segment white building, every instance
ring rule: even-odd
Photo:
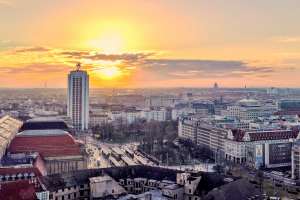
[[[122,112],[122,117],[124,121],[128,124],[131,124],[137,121],[141,118],[141,112],[136,110],[132,110],[134,111],[128,111]]]
[[[292,165],[291,164],[291,142],[298,136],[298,131],[289,129],[285,130],[280,129],[274,130],[254,130],[249,131],[241,130],[229,130],[225,142],[225,158],[236,163],[242,163],[247,162],[248,165],[252,167],[258,168],[262,166],[268,168],[288,166]]]
[[[168,106],[173,107],[179,100],[179,98],[171,95],[164,95],[160,96],[151,96],[146,98],[145,102],[145,106],[148,107],[161,107]]]
[[[227,133],[228,130],[218,126],[218,125],[199,119],[195,117],[190,117],[188,118],[183,118],[179,120],[178,125],[178,136],[181,138],[188,139],[192,141],[196,144],[201,146],[206,147],[210,150],[216,155],[218,154],[218,155],[222,156],[224,153],[224,141],[226,137]]]
[[[146,119],[148,121],[166,121],[171,119],[171,110],[169,110],[166,108],[158,108],[154,109],[148,110],[143,110],[141,114],[142,118]]]
[[[123,194],[125,194],[127,193],[125,189],[121,186],[120,187],[119,183],[109,176],[108,175],[104,175],[104,176],[93,177],[89,179],[90,181],[90,190],[91,194],[90,195],[91,199],[103,198],[104,199],[109,196],[112,196],[117,197]]]
[[[100,126],[108,123],[108,115],[106,114],[91,114],[89,120],[89,126],[91,127]]]
[[[79,69],[80,65],[78,65],[78,69],[74,71],[71,71],[68,77],[68,115],[72,120],[75,129],[80,130],[84,130],[88,129],[89,115],[89,77],[86,71],[83,71]]]
[[[172,120],[174,120],[174,121],[179,119],[181,117],[191,114],[195,114],[195,110],[191,108],[187,107],[188,108],[178,108],[180,109],[173,108],[172,111]]]
[[[228,106],[226,110],[221,110],[221,115],[228,117],[246,120],[251,120],[256,119],[259,117],[263,117],[272,115],[273,113],[277,111],[277,109],[276,105],[271,105],[265,104],[267,105],[261,105],[258,101],[250,99],[243,99],[238,102],[238,105]]]

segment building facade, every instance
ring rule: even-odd
[[[225,141],[225,157],[226,159],[236,163],[245,163],[250,166],[258,169],[258,168],[262,167],[269,168],[289,166],[291,165],[291,152],[292,142],[298,135],[298,130],[258,130],[252,131],[236,130],[232,130],[228,131],[227,137]]]
[[[215,156],[217,155],[223,157],[224,155],[224,141],[226,137],[228,130],[218,126],[219,125],[215,124],[192,117],[187,117],[189,118],[183,118],[179,120],[178,129],[178,134],[180,138],[191,140],[193,142],[198,145],[205,147],[211,151],[214,155]]]
[[[292,178],[295,179],[300,179],[300,140],[296,140],[296,142],[294,142],[292,149],[292,158],[291,156],[292,164]]]
[[[84,71],[77,69],[79,70],[73,71],[72,70],[68,76],[68,107],[67,111],[68,115],[72,120],[73,125],[76,131],[77,130],[84,130],[88,129],[89,115],[89,77],[86,71]]]

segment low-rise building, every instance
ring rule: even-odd
[[[242,163],[246,162],[249,166],[257,168],[264,167],[269,168],[287,166],[291,166],[291,153],[292,141],[297,137],[299,133],[298,129],[289,129],[285,130],[279,129],[281,130],[257,130],[253,131],[235,130],[228,131],[227,138],[225,141],[225,158],[234,162],[238,163]]]
[[[127,193],[125,189],[119,185],[120,184],[111,177],[107,175],[103,175],[103,176],[92,177],[89,179],[90,187],[90,199],[96,199],[110,197],[110,196],[115,197],[115,198],[119,196]]]
[[[66,130],[62,130],[65,126],[67,128],[66,124],[60,121],[58,122],[52,120],[48,121],[44,119],[26,122],[24,123],[20,130],[21,130],[13,140],[9,146],[8,151],[10,154],[23,153],[28,153],[37,152],[42,158],[45,163],[46,168],[48,174],[58,173],[71,171],[80,169],[84,169],[87,167],[86,156],[84,148],[82,144],[75,140],[73,136]]]

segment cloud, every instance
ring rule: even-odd
[[[272,40],[279,43],[299,43],[300,41],[300,36],[288,36],[286,37],[273,37]]]
[[[194,78],[205,78],[220,77],[227,78],[241,76],[248,76],[260,74],[268,75],[274,72],[274,69],[270,67],[259,67],[251,66],[247,63],[242,61],[234,61],[212,60],[195,60],[173,59],[175,60],[167,59],[150,59],[145,61],[144,69],[150,72],[159,72],[161,77],[178,78],[187,78],[185,79]]]
[[[6,0],[0,0],[0,8],[1,6],[8,7],[12,7],[13,5],[12,1]]]
[[[45,47],[39,46],[35,46],[37,47],[28,47],[16,48],[15,52],[18,53],[26,53],[41,52],[45,52],[50,51],[50,49]]]
[[[141,60],[149,57],[150,56],[154,55],[154,53],[134,53],[114,54],[106,54],[93,52],[87,51],[63,51],[58,53],[58,54],[64,56],[68,58],[79,59],[89,59],[94,61],[97,60],[107,60],[111,61],[124,60],[124,61],[129,60]]]
[[[24,74],[28,73],[35,74],[41,74],[61,73],[63,77],[74,67],[77,62],[82,62],[83,68],[91,72],[110,66],[118,66],[124,75],[129,76],[139,75],[143,80],[148,79],[155,80],[188,79],[199,80],[197,79],[220,78],[267,77],[276,72],[275,68],[267,66],[258,66],[253,63],[249,63],[245,61],[235,60],[212,60],[190,59],[159,59],[154,57],[158,54],[154,52],[127,53],[119,54],[107,54],[85,50],[81,51],[75,50],[57,49],[40,46],[28,47],[17,48],[12,51],[2,52],[1,55],[4,60],[14,60],[14,63],[6,64],[0,60],[0,64],[7,67],[0,67],[0,74]]]
[[[35,64],[23,65],[25,66],[11,67],[0,67],[0,73],[13,74],[33,73],[38,74],[42,76],[43,74],[60,73],[67,73],[68,69],[69,71],[70,69],[68,66],[64,65],[51,64],[39,63],[33,63]]]

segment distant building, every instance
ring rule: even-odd
[[[222,115],[233,118],[247,120],[252,120],[256,119],[260,117],[266,117],[270,116],[275,113],[277,109],[276,105],[261,105],[257,100],[251,99],[243,99],[239,101],[237,105],[228,106],[226,110],[222,110],[221,113]]]
[[[272,95],[278,95],[279,93],[279,89],[277,88],[272,87],[267,89],[267,94]]]
[[[91,128],[94,127],[103,125],[108,123],[108,115],[106,114],[91,114],[89,118],[89,125]]]
[[[299,113],[300,109],[300,99],[289,99],[287,100],[283,100],[279,101],[278,106],[281,111],[298,111]]]
[[[171,120],[172,110],[170,108],[162,107],[157,107],[147,110],[143,110],[140,116],[148,121],[161,121],[159,122]]]
[[[72,120],[73,125],[76,131],[77,130],[84,130],[88,129],[89,117],[89,77],[86,71],[83,71],[79,69],[74,71],[73,72],[72,70],[68,76],[68,107],[67,111],[68,115]]]
[[[219,89],[218,83],[216,82],[215,82],[213,87],[215,90]]]
[[[179,98],[174,96],[169,95],[165,95],[163,96],[151,96],[146,98],[145,102],[145,106],[148,107],[173,107],[179,100]]]

